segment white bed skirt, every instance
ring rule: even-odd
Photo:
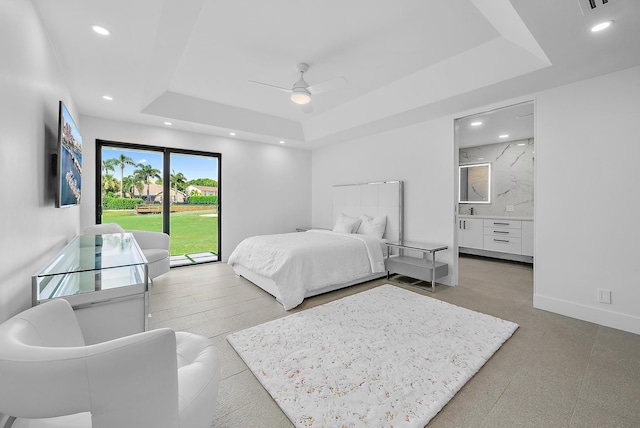
[[[281,302],[279,292],[275,282],[271,279],[258,274],[243,266],[236,263],[233,267],[235,273],[238,275],[243,277],[275,297],[278,302]],[[336,284],[306,292],[305,297],[306,298],[333,291],[379,278],[386,277],[386,272],[379,272],[381,273],[376,273],[344,283]]]

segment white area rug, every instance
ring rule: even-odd
[[[390,285],[379,287],[229,335],[227,339],[296,427],[365,427],[424,427],[438,412],[512,334],[518,328],[517,324],[456,306]]]

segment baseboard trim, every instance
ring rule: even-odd
[[[540,309],[566,316],[632,333],[636,334],[640,334],[640,317],[615,312],[562,300],[536,294],[533,295],[533,304],[534,308]]]

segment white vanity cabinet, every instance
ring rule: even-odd
[[[459,247],[482,249],[484,240],[483,233],[484,235],[484,220],[481,218],[460,218],[458,226],[459,226],[458,243]]]
[[[465,216],[458,216],[458,241],[459,251],[463,253],[530,262],[534,254],[533,243],[533,220],[524,218]]]

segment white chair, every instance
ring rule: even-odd
[[[160,275],[168,272],[170,268],[170,236],[164,233],[157,232],[134,230],[129,230],[125,231],[121,226],[115,223],[106,223],[97,225],[85,227],[82,234],[98,234],[119,233],[128,232],[132,233],[148,262],[148,267],[149,279],[153,279]]]
[[[213,421],[220,377],[220,367],[216,350],[208,339],[201,336],[164,329],[153,330],[93,345],[86,346],[72,308],[65,299],[56,299],[22,312],[0,325],[0,412],[17,418],[12,427],[50,428],[54,427],[135,428],[210,428]]]

